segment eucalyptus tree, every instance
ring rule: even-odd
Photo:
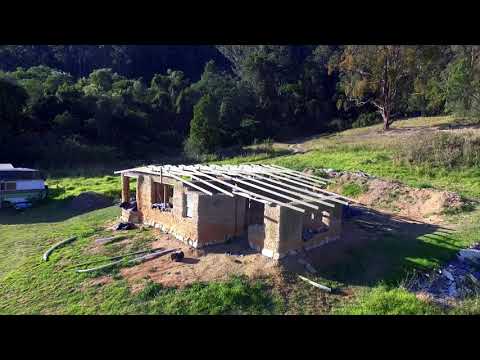
[[[384,130],[388,130],[395,118],[406,103],[406,99],[411,92],[416,69],[416,50],[414,46],[391,45],[354,45],[345,47],[338,65],[341,71],[340,86],[349,100],[360,106],[367,104],[373,105],[382,118]]]

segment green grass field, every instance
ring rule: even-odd
[[[154,288],[150,285],[138,294],[131,294],[127,282],[113,273],[114,282],[101,286],[89,285],[89,281],[103,274],[79,274],[74,271],[75,265],[86,261],[107,259],[105,255],[111,256],[143,249],[152,239],[150,230],[130,230],[127,235],[134,238],[133,244],[127,249],[118,249],[115,244],[106,245],[106,255],[88,254],[88,247],[93,238],[106,235],[105,224],[119,217],[120,208],[113,206],[79,215],[68,207],[68,199],[85,191],[94,191],[107,195],[118,196],[119,179],[110,176],[91,178],[59,178],[48,181],[49,185],[54,184],[51,201],[20,213],[5,209],[0,214],[0,314],[179,314],[210,314],[275,313],[279,311],[277,297],[265,283],[250,281],[244,278],[235,278],[225,282],[206,284],[196,284],[183,290]],[[53,244],[74,235],[78,237],[76,241],[54,251],[46,263],[41,258],[43,253]]]
[[[477,206],[474,211],[450,216],[449,220],[455,224],[460,224],[458,231],[447,235],[438,230],[415,238],[411,241],[397,236],[390,236],[384,242],[373,244],[367,248],[352,251],[347,262],[337,264],[330,269],[332,277],[346,283],[350,282],[366,284],[370,282],[365,275],[378,258],[375,254],[383,254],[382,260],[389,265],[384,268],[378,285],[370,284],[359,291],[359,295],[355,301],[335,310],[339,314],[407,314],[442,313],[446,311],[426,305],[400,287],[402,279],[415,269],[433,269],[454,256],[459,249],[480,241],[480,210]],[[434,188],[458,192],[464,197],[480,201],[480,168],[459,168],[450,170],[425,166],[410,166],[394,161],[398,144],[397,139],[384,139],[379,131],[380,124],[371,127],[347,130],[330,136],[307,140],[302,146],[308,151],[298,154],[277,156],[265,154],[259,154],[221,161],[217,163],[264,163],[275,164],[298,170],[327,168],[350,171],[361,171],[386,179],[397,180],[416,188]],[[393,129],[418,128],[464,123],[451,117],[409,119],[395,123]],[[480,313],[480,300],[474,299],[448,311],[452,313]],[[361,193],[361,189],[353,188],[345,189],[350,197]]]
[[[254,281],[241,277],[218,283],[194,284],[184,289],[166,289],[149,282],[140,293],[132,294],[125,280],[114,271],[113,281],[102,286],[92,285],[91,281],[102,274],[80,274],[73,272],[71,266],[90,259],[100,259],[119,251],[114,244],[106,245],[106,254],[91,254],[88,250],[93,238],[105,233],[105,225],[119,217],[119,208],[114,206],[82,214],[68,208],[69,199],[85,191],[94,191],[118,199],[120,192],[120,179],[108,173],[95,176],[58,176],[47,179],[52,198],[47,202],[21,213],[5,210],[0,211],[0,314],[243,314],[324,313],[312,303],[318,291],[301,282],[293,282],[292,287],[296,289],[288,299],[283,299],[267,279]],[[449,259],[459,248],[480,241],[480,212],[478,208],[472,211],[448,216],[451,221],[459,224],[457,232],[447,235],[439,233],[425,234],[410,241],[393,236],[380,243],[350,253],[350,261],[337,264],[327,273],[311,278],[322,283],[350,287],[355,295],[352,299],[337,301],[331,310],[324,310],[336,314],[438,314],[447,312],[454,314],[480,314],[480,303],[479,299],[471,299],[450,310],[443,310],[420,301],[401,287],[402,279],[415,268],[432,268]],[[456,191],[469,198],[480,200],[480,169],[474,168],[448,170],[400,165],[394,161],[395,147],[384,141],[380,134],[362,137],[366,134],[375,134],[377,127],[349,130],[332,136],[309,140],[304,144],[308,152],[288,155],[281,151],[223,160],[224,163],[264,162],[277,164],[300,170],[306,168],[331,168],[339,170],[359,170],[385,178],[398,180],[415,187],[431,187]],[[438,126],[456,122],[452,117],[418,118],[395,123],[398,128]],[[49,262],[42,262],[41,256],[51,245],[73,235],[79,236],[77,240],[54,252]],[[129,232],[134,239],[130,248],[121,251],[140,249],[151,240],[150,230]],[[374,279],[364,276],[379,252],[388,264]],[[354,187],[346,189],[353,197],[363,190]]]

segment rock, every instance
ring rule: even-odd
[[[474,263],[478,265],[480,265],[480,250],[474,249],[464,249],[459,251],[458,257],[460,261],[469,261]]]
[[[474,275],[470,274],[469,273],[469,278],[474,285],[478,288],[480,289],[480,282]]]
[[[458,291],[457,291],[455,283],[452,283],[448,288],[448,294],[449,296],[454,298],[458,296]]]
[[[449,271],[445,270],[443,270],[442,273],[445,277],[451,281],[454,281],[454,277],[453,276]]]
[[[123,230],[130,230],[135,228],[135,225],[133,223],[127,222],[121,222],[114,227],[114,228],[116,231]]]
[[[178,251],[173,253],[170,255],[171,260],[177,262],[181,262],[184,258],[184,252],[182,251]]]

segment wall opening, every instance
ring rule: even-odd
[[[264,223],[264,219],[265,205],[262,203],[249,199],[246,203],[246,214],[245,218],[247,227],[250,225],[263,225]]]
[[[152,209],[158,209],[162,211],[172,211],[173,207],[173,199],[174,187],[171,185],[153,182],[152,187]]]
[[[183,212],[183,217],[190,218],[194,217],[193,216],[193,202],[192,193],[188,192],[182,196],[184,196],[184,198],[183,205],[184,203]]]
[[[329,230],[330,218],[330,213],[326,211],[319,211],[313,212],[306,212],[303,220],[302,237],[302,241],[308,241],[315,237],[316,235],[327,232]]]

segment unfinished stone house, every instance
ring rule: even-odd
[[[149,225],[167,232],[193,247],[200,248],[209,245],[223,243],[242,237],[246,237],[250,246],[268,257],[278,259],[302,249],[307,250],[338,239],[342,229],[342,210],[350,199],[323,189],[324,185],[331,180],[273,165],[251,165],[231,166],[205,165],[177,166],[164,165],[160,166],[146,166],[114,172],[121,175],[123,204],[127,204],[122,210],[122,220]],[[136,178],[136,199],[130,197],[130,178]]]

